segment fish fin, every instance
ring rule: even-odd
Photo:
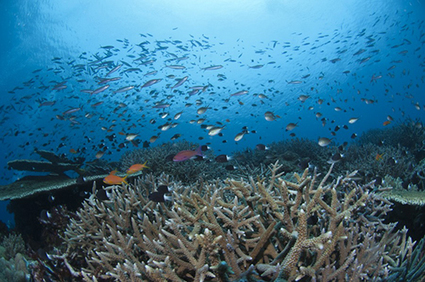
[[[146,166],[147,160],[146,160],[143,165],[144,168],[150,168]]]
[[[195,151],[196,155],[201,156],[203,156],[201,147],[203,146],[199,146]]]

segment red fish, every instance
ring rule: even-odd
[[[127,169],[127,174],[133,174],[142,170],[145,168],[150,168],[146,166],[147,161],[146,160],[144,164],[135,164],[129,167],[128,171]]]
[[[192,151],[193,150],[185,150],[181,151],[178,153],[173,157],[173,161],[176,162],[185,161],[192,158],[196,156],[203,156],[201,148],[201,146],[199,146],[196,150]]]

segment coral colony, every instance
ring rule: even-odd
[[[321,148],[317,143],[302,138],[244,149],[229,155],[217,155],[209,147],[184,141],[130,151],[123,155],[119,163],[96,162],[83,167],[77,163],[47,151],[37,151],[46,161],[24,160],[10,161],[11,168],[19,170],[55,171],[57,176],[28,177],[0,189],[1,199],[12,199],[9,209],[15,213],[17,229],[22,235],[11,233],[2,237],[0,251],[1,281],[144,281],[363,281],[374,280],[397,281],[422,281],[425,271],[425,242],[423,229],[425,200],[424,185],[424,129],[413,130],[408,120],[394,129],[364,133],[355,144]],[[405,143],[391,130],[404,130],[408,139],[416,138],[417,142]],[[69,167],[80,175],[74,179],[62,175]],[[179,153],[192,156],[183,162],[174,160]],[[112,183],[111,178],[126,180]],[[403,154],[406,149],[415,154]]]

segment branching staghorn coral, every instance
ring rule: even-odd
[[[94,281],[100,279],[126,281],[232,281],[241,277],[269,281],[290,281],[308,279],[315,281],[346,280],[348,276],[359,279],[384,279],[390,271],[388,264],[397,260],[401,252],[401,233],[393,231],[393,225],[384,223],[382,218],[390,209],[390,204],[372,191],[373,184],[361,186],[352,181],[354,173],[329,181],[332,167],[322,179],[315,170],[311,176],[307,169],[302,175],[294,174],[293,181],[283,180],[279,165],[274,163],[269,177],[245,180],[228,179],[207,183],[201,181],[186,187],[163,175],[158,178],[148,174],[133,184],[108,187],[110,200],[101,202],[93,193],[78,213],[79,219],[71,221],[65,233],[66,251],[64,255],[73,274],[88,281]],[[148,194],[156,190],[159,185],[166,185],[173,189],[174,203],[155,203],[148,200]],[[255,267],[262,277],[256,275]]]

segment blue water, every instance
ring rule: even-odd
[[[289,134],[314,140],[327,136],[337,143],[352,140],[351,136],[373,128],[381,128],[390,115],[394,120],[388,127],[407,118],[424,120],[425,100],[424,70],[425,16],[425,1],[384,0],[380,1],[353,0],[349,1],[163,1],[34,1],[6,0],[1,3],[0,86],[2,93],[0,119],[3,134],[0,138],[2,154],[0,184],[8,184],[29,173],[7,170],[7,162],[16,159],[40,159],[34,152],[35,148],[67,154],[71,158],[80,156],[92,161],[103,142],[108,148],[102,159],[117,160],[126,151],[136,148],[118,132],[138,134],[137,140],[144,141],[160,133],[160,137],[152,146],[167,142],[177,133],[183,135],[180,139],[209,144],[216,151],[230,154],[234,151],[291,138]],[[90,95],[79,90],[100,88],[98,83],[113,67],[120,64],[124,66],[109,77],[123,77],[119,81],[107,83],[111,86],[100,94]],[[205,118],[204,124],[224,123],[223,136],[211,136],[197,124],[189,121]],[[157,127],[168,122],[158,115],[165,111],[171,118],[177,113],[183,111],[176,127],[163,132]],[[233,140],[244,126],[257,132],[247,134],[238,143]],[[105,136],[116,133],[115,144],[126,143],[126,148],[118,151]],[[207,91],[189,97],[190,86],[208,86]],[[140,86],[152,78],[162,79],[159,83],[141,90]],[[268,110],[279,116],[275,121],[265,121],[264,114]],[[123,94],[112,92],[129,84],[137,87]],[[164,110],[152,108],[156,102],[170,103],[170,107]],[[172,89],[177,80],[186,76],[187,80],[182,86]],[[349,127],[338,132],[334,138],[331,134],[336,125]],[[53,91],[54,86],[65,81],[66,89]],[[297,127],[288,133],[285,128],[288,123],[297,123]],[[11,217],[5,211],[0,215],[2,221],[10,221]],[[185,70],[170,69],[167,65],[185,65]],[[201,70],[212,65],[223,65],[219,70]],[[205,114],[197,115],[197,108],[209,106]],[[240,90],[248,90],[246,95],[230,96]],[[131,67],[140,68],[140,72],[124,72]],[[68,115],[62,113],[73,108],[81,109]],[[300,95],[309,95],[305,103],[299,100]],[[360,118],[353,125],[347,122],[353,117]],[[50,106],[39,106],[44,102],[56,102]],[[157,71],[157,75],[145,76],[150,71]],[[106,68],[100,68],[105,61],[110,61]],[[265,94],[268,98],[260,99],[257,94]],[[150,60],[155,62],[145,65],[139,64]],[[90,106],[99,102],[104,103],[97,107]],[[101,130],[113,126],[110,132]],[[290,81],[302,81],[294,85]],[[72,148],[78,154],[70,154]],[[318,111],[323,117],[316,118]]]

